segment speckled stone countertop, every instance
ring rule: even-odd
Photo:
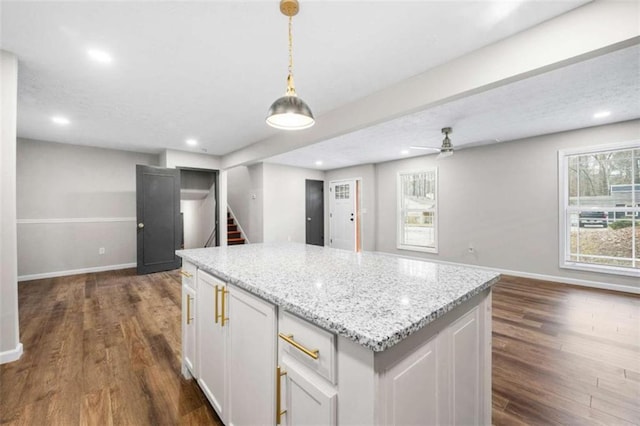
[[[244,289],[323,328],[352,340],[376,352],[384,351],[416,331],[497,282],[500,276],[497,272],[433,263],[374,253],[358,253],[324,247],[292,243],[252,244],[176,251],[179,256],[221,279]]]

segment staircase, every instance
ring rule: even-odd
[[[245,239],[241,237],[241,232],[238,228],[238,226],[235,222],[235,219],[232,217],[230,212],[227,213],[227,245],[236,245],[245,244]]]

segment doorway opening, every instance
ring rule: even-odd
[[[195,169],[180,168],[180,210],[182,217],[182,248],[187,249],[219,246],[219,222],[217,204],[218,206],[218,171]]]

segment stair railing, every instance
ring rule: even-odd
[[[215,244],[215,239],[217,227],[215,225],[209,237],[205,243],[204,245],[205,249],[206,247],[210,247],[213,245],[211,245],[212,243]]]

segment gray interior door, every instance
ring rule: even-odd
[[[324,191],[323,193],[324,182],[316,180],[306,180],[306,243],[315,245],[324,246]]]
[[[174,269],[181,267],[181,259],[175,255],[175,250],[180,248],[182,234],[180,212],[180,171],[176,169],[168,169],[157,167],[137,165],[136,170],[137,226],[137,274],[144,274]]]

